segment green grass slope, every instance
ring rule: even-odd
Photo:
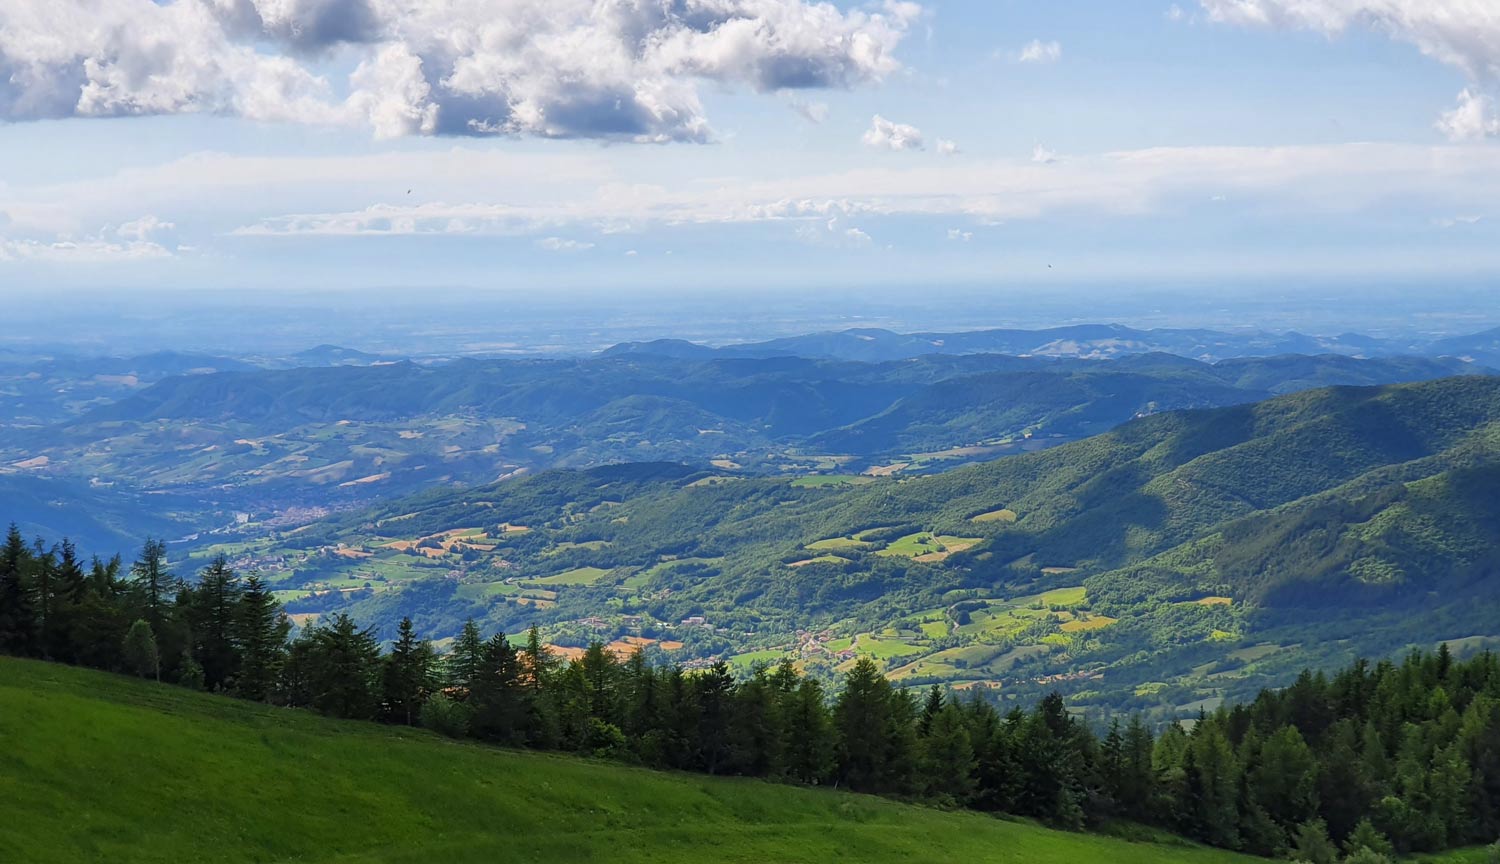
[[[417,731],[327,720],[308,713],[264,707],[111,675],[0,657],[0,797],[7,805],[0,827],[0,860],[33,862],[113,861],[328,862],[761,862],[1086,862],[1218,864],[1252,860],[1216,850],[1062,833],[974,814],[942,812],[846,793],[785,787],[753,781],[668,774],[567,758],[505,751],[448,741]]]

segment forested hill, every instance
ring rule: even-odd
[[[1500,330],[1439,340],[1415,338],[1382,338],[1350,333],[1333,336],[1317,336],[1291,332],[1281,333],[1169,328],[1138,329],[1118,324],[1081,324],[1041,329],[986,329],[969,331],[900,333],[880,328],[858,328],[785,337],[761,342],[733,344],[715,348],[675,339],[623,343],[606,350],[606,355],[651,354],[684,358],[794,356],[878,362],[935,354],[966,354],[989,353],[1042,356],[1108,358],[1156,352],[1209,361],[1243,357],[1261,357],[1282,354],[1336,354],[1367,357],[1411,354],[1429,357],[1469,357],[1484,363],[1500,363]]]
[[[1054,685],[1083,694],[1080,704],[1193,712],[1200,703],[1286,681],[1300,667],[1452,640],[1475,646],[1500,635],[1495,550],[1500,547],[1500,497],[1492,494],[1500,458],[1500,378],[1464,377],[1410,385],[1318,390],[1236,407],[1150,416],[1081,442],[920,478],[742,478],[725,471],[655,464],[553,472],[462,491],[440,490],[313,525],[257,549],[233,548],[250,567],[264,560],[293,612],[315,614],[343,610],[386,628],[407,613],[429,634],[449,637],[470,614],[509,633],[539,621],[556,641],[579,646],[598,633],[681,642],[679,658],[732,658],[746,664],[790,655],[835,669],[852,655],[869,654],[902,683],[957,682],[1025,696]]]
[[[1286,356],[1207,364],[1159,352],[1102,360],[974,354],[871,363],[796,358],[678,358],[638,354],[584,359],[464,360],[426,365],[409,362],[345,365],[336,361],[349,352],[314,351],[325,366],[184,375],[153,381],[137,376],[106,376],[117,399],[107,399],[100,384],[0,376],[0,407],[12,404],[23,418],[43,409],[55,421],[0,423],[0,471],[41,479],[186,496],[183,535],[223,528],[240,512],[273,520],[289,511],[347,508],[434,487],[483,484],[524,471],[636,461],[674,461],[758,475],[828,471],[924,474],[968,461],[1039,449],[1108,430],[1137,416],[1178,409],[1234,405],[1323,384],[1382,384],[1488,371],[1460,360],[1401,357]],[[58,534],[72,530],[38,507],[3,514]],[[53,396],[39,407],[37,387]]]

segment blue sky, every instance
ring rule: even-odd
[[[86,30],[91,0],[17,0],[0,10],[0,120],[0,287],[296,291],[466,286],[500,295],[579,288],[856,286],[866,284],[1216,284],[1247,280],[1472,279],[1500,274],[1500,147],[1493,103],[1500,74],[1500,8],[1486,0],[1116,0],[810,4],[799,0],[713,0],[727,15],[703,18],[704,0],[678,0],[674,17],[639,12],[662,1],[619,0],[618,22],[583,0],[430,0],[424,17],[399,17],[391,0],[118,0],[110,36]],[[657,41],[647,59],[604,61],[605,48],[640,37]],[[436,23],[468,16],[480,38],[456,48]]]

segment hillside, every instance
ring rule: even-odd
[[[269,369],[186,375],[113,386],[114,401],[80,384],[52,389],[77,395],[80,415],[52,425],[0,430],[0,472],[183,494],[199,502],[194,532],[224,527],[226,510],[278,521],[288,510],[349,507],[442,486],[479,485],[523,471],[635,461],[671,461],[723,467],[753,475],[839,471],[923,474],[979,459],[1040,449],[1102,432],[1138,416],[1173,410],[1241,404],[1312,386],[1390,383],[1485,371],[1460,361],[1411,358],[1355,359],[1333,355],[1260,358],[1212,365],[1162,353],[1133,355],[1114,361],[970,354],[870,363],[797,358],[671,357],[632,354],[575,360],[464,360],[426,365],[409,362],[343,365],[328,351],[318,351],[319,368]]]
[[[678,340],[624,343],[607,350],[607,355],[648,354],[701,357],[713,351],[722,356],[749,357],[795,356],[873,362],[896,360],[932,354],[971,354],[986,353],[1085,358],[1114,358],[1157,351],[1205,361],[1284,354],[1337,354],[1353,356],[1389,356],[1412,353],[1430,357],[1461,356],[1477,339],[1482,345],[1485,334],[1430,343],[1417,339],[1384,339],[1355,334],[1312,336],[1294,332],[1278,333],[1169,328],[1138,329],[1118,324],[1082,324],[1042,329],[985,329],[969,331],[900,333],[878,328],[858,328],[793,336],[759,342],[732,344],[715,349]]]
[[[423,732],[332,720],[100,673],[0,657],[0,737],[5,743],[0,797],[7,801],[7,818],[0,820],[0,858],[37,863],[80,861],[267,861],[414,862],[418,861],[655,862],[694,860],[725,862],[979,862],[1045,864],[1085,861],[1226,864],[1256,859],[1185,845],[1160,845],[1049,831],[1026,823],[901,805],[873,797],[682,774],[657,773],[605,763],[516,752],[451,742]]]
[[[468,490],[440,490],[316,524],[278,539],[201,549],[198,556],[226,551],[237,566],[266,574],[294,614],[344,610],[388,630],[404,614],[434,637],[451,636],[468,616],[510,633],[538,621],[560,645],[633,636],[672,645],[675,660],[727,657],[743,665],[790,655],[833,674],[858,653],[877,657],[896,681],[993,687],[1018,700],[1060,686],[1086,706],[1192,713],[1200,704],[1284,681],[1299,668],[1450,640],[1472,647],[1500,637],[1500,579],[1496,578],[1500,497],[1492,494],[1500,458],[1500,378],[1466,377],[1412,385],[1310,391],[1246,406],[1153,415],[1084,441],[919,478],[744,478],[723,470],[648,464],[548,473]]]

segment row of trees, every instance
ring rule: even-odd
[[[640,653],[621,659],[595,643],[580,658],[564,664],[549,651],[534,628],[520,648],[498,633],[486,640],[471,621],[442,656],[404,620],[389,650],[345,615],[335,615],[290,637],[291,626],[259,580],[238,578],[220,559],[203,570],[193,585],[182,584],[167,570],[162,544],[150,542],[124,577],[118,560],[81,565],[70,545],[27,545],[13,529],[0,556],[0,650],[126,672],[341,717],[425,726],[442,733],[507,745],[578,752],[656,767],[832,786],[1033,817],[1074,830],[1120,819],[1160,826],[1221,847],[1328,864],[1345,855],[1363,860],[1492,840],[1500,831],[1500,661],[1488,653],[1460,663],[1447,652],[1412,655],[1402,663],[1358,664],[1331,679],[1305,673],[1292,687],[1155,732],[1136,718],[1098,734],[1052,694],[1030,711],[1002,712],[979,695],[964,699],[935,687],[921,695],[892,685],[869,659],[858,660],[832,694],[787,663],[736,677],[723,662],[699,671],[649,665]]]

